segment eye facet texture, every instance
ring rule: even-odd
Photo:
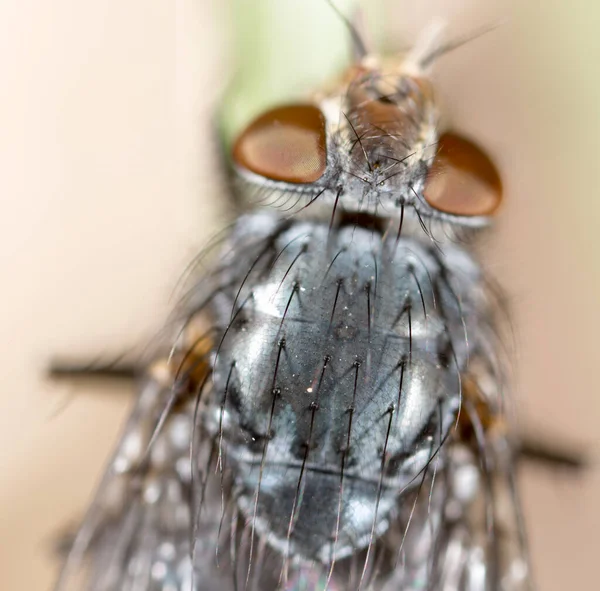
[[[272,180],[292,183],[303,184],[315,182],[324,174],[326,167],[326,137],[324,116],[317,107],[310,105],[289,105],[270,110],[253,121],[238,138],[233,149],[233,159],[237,165],[254,173]]]
[[[495,166],[490,159],[479,147],[468,140],[452,133],[445,133],[440,137],[437,154],[428,174],[424,190],[424,198],[432,208],[448,214],[464,216],[489,216],[495,212],[502,200],[502,182]]]

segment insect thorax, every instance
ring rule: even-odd
[[[226,247],[216,279],[219,286],[207,306],[219,331],[215,339],[211,389],[205,412],[205,429],[227,460],[239,509],[258,535],[284,555],[327,564],[363,550],[375,539],[385,533],[400,511],[399,504],[432,476],[433,464],[441,470],[446,461],[443,445],[457,417],[461,396],[461,375],[466,369],[468,353],[466,335],[484,312],[478,266],[459,248],[451,245],[442,256],[421,231],[399,237],[349,223],[333,230],[319,221],[286,221],[271,212],[241,217]]]

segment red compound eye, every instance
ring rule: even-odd
[[[502,182],[495,166],[487,155],[477,146],[468,140],[452,133],[447,133],[441,136],[436,157],[427,177],[424,190],[424,198],[432,208],[445,213],[463,216],[490,216],[496,211],[502,200]]]
[[[273,109],[260,116],[246,128],[236,141],[233,148],[233,158],[237,165],[254,173],[272,180],[304,184],[316,181],[324,174],[326,167],[326,137],[324,116],[319,109],[311,105],[290,105]]]

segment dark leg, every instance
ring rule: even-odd
[[[111,362],[93,361],[87,363],[81,362],[59,361],[55,361],[51,363],[47,374],[49,378],[57,380],[64,379],[115,379],[133,381],[140,373],[139,367],[132,363],[128,362],[124,362],[120,357]]]
[[[551,469],[556,470],[560,469],[581,472],[587,469],[589,465],[588,458],[579,450],[559,444],[550,443],[546,440],[524,438],[521,442],[518,457],[521,461],[533,462]]]

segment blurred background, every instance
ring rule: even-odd
[[[0,7],[0,70],[3,80],[0,96],[0,311],[2,375],[0,401],[0,588],[10,591],[50,589],[58,565],[52,554],[55,540],[85,509],[132,399],[126,385],[52,384],[44,380],[44,367],[56,355],[82,359],[115,355],[154,337],[174,303],[173,290],[186,265],[232,214],[220,183],[215,108],[243,48],[271,44],[272,54],[291,42],[304,44],[307,58],[318,62],[344,28],[328,34],[321,7],[300,22],[293,40],[276,34],[286,11],[249,32],[245,44],[233,43],[240,32],[227,24],[244,22],[269,2],[231,2],[227,6],[215,0],[143,0],[93,2],[85,0],[2,0]],[[597,576],[600,523],[600,395],[598,388],[600,317],[600,250],[597,229],[600,218],[600,72],[600,5],[593,0],[384,0],[372,14],[377,40],[392,49],[406,48],[435,16],[448,20],[450,36],[461,36],[493,22],[502,26],[441,59],[434,78],[449,124],[484,144],[500,166],[507,190],[506,205],[495,233],[486,241],[487,265],[511,295],[517,344],[515,393],[522,430],[587,450],[593,466],[581,477],[529,465],[522,470],[522,488],[539,590],[589,589]],[[299,77],[291,61],[287,77]],[[234,84],[249,84],[240,73]]]

